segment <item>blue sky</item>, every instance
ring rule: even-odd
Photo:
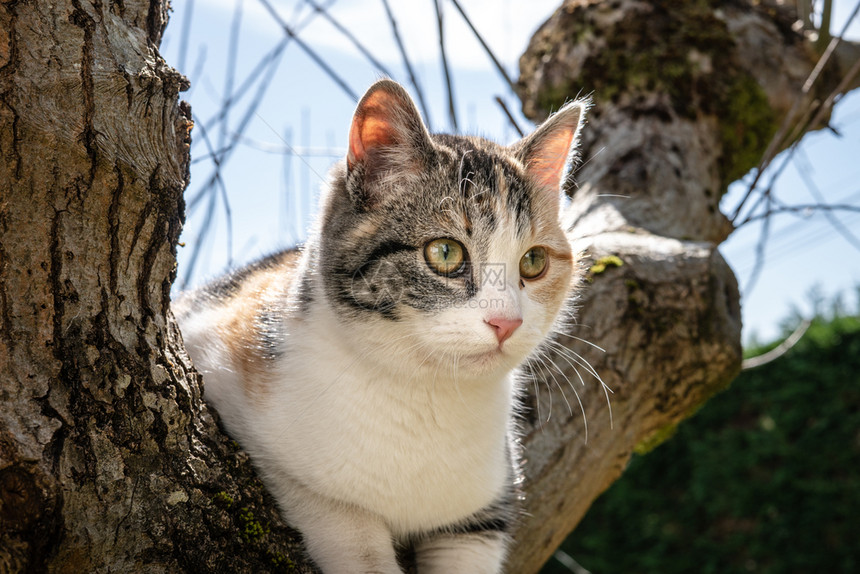
[[[316,201],[330,165],[344,153],[354,99],[336,83],[293,41],[282,52],[263,98],[252,112],[247,112],[258,81],[237,104],[225,122],[212,122],[227,92],[235,92],[262,58],[283,40],[284,34],[260,0],[177,0],[162,46],[164,58],[192,79],[193,88],[182,96],[191,103],[197,124],[194,133],[192,181],[185,195],[190,208],[179,254],[179,282],[193,287],[229,268],[303,240],[316,210]],[[757,224],[738,229],[720,249],[737,274],[742,289],[745,341],[755,333],[764,341],[779,335],[779,324],[793,306],[808,314],[808,293],[816,284],[827,296],[845,292],[850,300],[860,282],[860,252],[820,214],[783,215],[773,220],[763,272],[752,290],[747,287],[756,261]],[[831,202],[860,204],[860,94],[851,94],[838,104],[831,124],[841,133],[821,132],[806,136],[800,151],[775,185],[776,194],[786,203],[815,203],[808,186],[816,186]],[[449,0],[442,0],[447,51],[452,71],[460,131],[482,135],[507,144],[517,138],[493,97],[502,96],[522,127],[532,127],[519,113],[519,104]],[[535,30],[559,4],[561,0],[460,0],[463,7],[513,79],[518,77],[518,58]],[[433,2],[390,2],[403,41],[427,100],[430,126],[435,131],[450,131]],[[301,28],[300,37],[330,65],[355,94],[360,94],[382,74],[343,36],[303,2],[269,0],[287,24]],[[396,79],[412,90],[380,0],[338,0],[329,13],[345,25]],[[222,159],[221,184],[192,204],[214,172],[208,149],[218,150],[233,139],[245,113],[247,125],[228,158]],[[230,58],[233,16],[239,3],[243,9],[234,58]],[[836,0],[834,26],[841,26],[854,2]],[[836,214],[844,226],[860,236],[860,214]],[[722,205],[733,206],[746,188],[739,183],[732,186]],[[214,219],[210,233],[200,239],[202,223],[210,210]],[[203,246],[191,272],[193,246],[199,239]],[[853,24],[848,37],[860,38],[860,25]],[[236,70],[232,88],[227,81],[231,67]]]

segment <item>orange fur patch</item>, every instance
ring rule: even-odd
[[[223,339],[233,363],[240,372],[244,389],[249,396],[265,395],[265,376],[269,368],[263,355],[265,349],[261,340],[258,319],[267,301],[276,298],[285,298],[293,281],[297,276],[296,270],[299,258],[299,252],[293,252],[286,255],[277,265],[257,271],[253,275],[243,278],[240,290],[227,301],[222,311],[225,321],[220,327]]]

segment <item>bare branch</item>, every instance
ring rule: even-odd
[[[397,23],[389,4],[387,0],[382,0],[396,43],[400,52],[411,83],[415,91],[426,122],[429,129],[431,123],[428,109],[424,98],[423,91],[418,82],[407,54],[398,29]]]
[[[759,278],[764,265],[766,244],[770,233],[771,217],[766,217],[763,221],[761,232],[756,247],[756,252],[755,261],[752,272],[745,285],[743,291],[747,296],[751,293]],[[770,211],[773,200],[770,195],[766,195],[765,200],[767,207],[766,211]]]
[[[457,0],[451,0],[451,1],[460,13],[465,22],[471,30],[505,81],[510,88],[512,92],[516,93],[514,83],[509,76],[507,72],[481,35],[477,30]]]
[[[832,38],[830,32],[830,27],[832,19],[832,14],[833,0],[823,0],[823,5],[821,19],[821,23],[818,29],[818,38],[816,42],[816,48],[821,49],[827,46],[830,42]]]
[[[359,96],[353,91],[342,77],[320,56],[305,42],[296,33],[281,17],[268,0],[259,0],[268,11],[273,18],[283,30],[285,34],[295,41],[298,46],[355,102],[359,101]]]
[[[751,221],[762,219],[762,215],[754,215],[758,206],[767,198],[771,196],[773,185],[798,150],[802,141],[801,136],[813,126],[822,121],[825,114],[831,110],[838,95],[844,93],[853,80],[860,72],[860,58],[846,74],[837,86],[826,99],[824,103],[819,105],[814,115],[809,120],[813,107],[808,108],[803,122],[799,122],[797,126],[803,126],[792,139],[793,143],[783,156],[782,161],[771,178],[771,182],[750,210],[746,218],[735,227],[740,227]],[[744,203],[751,195],[755,188],[755,184],[761,172],[759,172],[741,203],[733,216],[734,221]],[[778,212],[791,210],[782,208],[776,211],[769,209],[765,212],[765,216]],[[838,209],[853,210],[853,206],[839,206]],[[832,207],[823,206],[822,209],[832,210]]]
[[[860,252],[860,241],[835,215],[832,209],[823,209],[822,211],[825,218],[830,222],[834,229],[846,239],[846,240]],[[803,181],[813,198],[821,204],[825,204],[826,199],[818,188],[814,181],[810,178],[809,173],[811,167],[808,159],[802,151],[798,156],[798,160],[802,161],[807,164],[807,168],[798,170]],[[855,209],[860,212],[860,205]]]
[[[568,554],[560,549],[554,553],[553,558],[574,574],[590,574],[592,573],[583,567]]]
[[[232,107],[228,103],[231,98],[235,80],[236,64],[243,11],[243,0],[236,0],[234,14],[232,19],[228,43],[224,90],[222,96],[222,108],[225,112],[225,120],[220,125],[218,143],[219,148],[224,146],[227,138],[228,121],[227,114]],[[207,141],[207,147],[211,148],[210,142]]]
[[[222,166],[230,157],[237,141],[246,128],[252,118],[256,115],[256,111],[260,104],[273,78],[283,52],[279,52],[277,56],[270,61],[267,69],[267,73],[259,84],[254,97],[246,110],[233,134],[229,145],[219,154],[218,160]],[[217,182],[213,175],[202,188],[191,198],[187,201],[187,209],[189,213],[193,211],[199,201],[209,192],[209,188]],[[196,125],[203,126],[198,121]]]
[[[495,96],[495,100],[501,108],[503,112],[506,116],[512,126],[521,138],[525,135],[523,131],[517,123],[515,119],[509,110],[501,96]]]
[[[260,76],[269,69],[272,63],[277,61],[292,39],[287,35],[271,50],[261,58],[235,92],[229,96],[217,113],[206,121],[206,125],[213,128],[226,118],[229,113],[229,108],[237,103],[254,85]],[[294,32],[298,33],[310,24],[317,17],[317,12],[313,12],[293,28]],[[321,9],[326,9],[336,1],[330,0]],[[195,139],[192,143],[192,148],[197,143]],[[200,74],[194,73],[195,77]]]
[[[256,82],[261,75],[271,66],[272,62],[279,58],[289,43],[290,38],[286,37],[264,56],[259,61],[247,76],[245,80],[235,92],[224,102],[218,112],[214,115],[206,120],[206,124],[211,128],[214,127],[224,120],[229,114],[230,107],[236,105],[240,100]],[[196,143],[196,139],[192,144]]]
[[[734,223],[746,202],[754,192],[761,176],[786,141],[786,135],[790,130],[802,104],[806,101],[806,96],[820,76],[820,74],[830,57],[839,45],[849,26],[860,10],[860,0],[846,21],[839,36],[832,38],[830,42],[803,84],[801,91],[779,128],[769,143],[762,157],[757,172],[746,193],[729,219]],[[820,110],[816,117],[822,117],[824,113]],[[814,121],[808,125],[815,125]],[[796,145],[798,140],[793,140]]]
[[[452,128],[455,132],[459,131],[454,100],[452,83],[445,48],[443,14],[441,4],[441,0],[434,0],[434,4],[437,18],[440,55],[446,86],[448,100],[449,114]]]
[[[811,325],[811,320],[805,318],[794,332],[779,345],[770,351],[754,357],[744,359],[742,363],[742,370],[747,370],[762,366],[775,360],[781,357],[797,344]]]
[[[391,73],[379,60],[375,58],[365,46],[345,27],[330,14],[325,6],[321,6],[313,0],[303,0],[314,9],[313,10],[324,18],[337,30],[353,44],[355,48],[371,62],[371,64],[388,77],[394,77]]]
[[[237,134],[237,142],[244,145],[266,153],[289,156],[307,157],[340,158],[346,156],[346,148],[333,147],[297,146],[291,145],[284,136],[277,136],[283,142],[283,145],[251,138],[245,135]]]
[[[185,73],[186,69],[185,67],[190,35],[190,31],[193,13],[194,4],[194,0],[188,0],[186,5],[185,12],[180,39],[177,62],[177,66],[180,71]]]
[[[224,205],[227,222],[227,237],[228,267],[232,265],[233,241],[232,218],[232,212],[227,194],[226,187],[221,176],[221,164],[219,155],[214,151],[207,131],[204,125],[201,123],[197,126],[212,158],[215,169],[211,181],[216,182],[219,194],[215,194],[216,186],[208,185],[204,188],[210,195],[210,200],[205,217],[202,223],[200,231],[192,248],[192,252],[186,272],[183,278],[182,289],[186,287],[192,275],[205,239],[208,235],[213,223],[216,204],[216,198],[220,195]]]
[[[828,212],[839,211],[860,212],[860,206],[847,204],[829,204],[817,203],[815,204],[809,204],[787,205],[769,209],[763,213],[747,218],[741,226],[753,222],[767,219],[773,215],[787,213],[800,213],[816,211]]]
[[[214,187],[208,186],[204,190],[209,196],[209,201],[207,205],[207,209],[201,225],[201,229],[196,239],[192,248],[190,257],[180,286],[183,290],[187,288],[194,271],[203,245],[211,229],[217,200],[217,196],[213,191]],[[200,194],[201,200],[204,194]]]

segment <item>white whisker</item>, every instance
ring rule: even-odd
[[[585,386],[584,380],[576,366],[571,360],[563,351],[566,351],[567,349],[563,347],[555,347],[558,354],[569,364],[576,374],[580,382],[583,387]],[[552,343],[552,341],[547,341],[548,344]]]
[[[541,377],[541,381],[545,384],[547,389],[549,400],[549,405],[548,410],[547,417],[544,422],[548,423],[551,419],[553,403],[553,397],[552,388],[548,381],[545,377]],[[549,372],[549,370],[544,361],[538,354],[532,357],[535,360],[541,364],[542,370]]]
[[[560,335],[577,340],[590,346],[600,351],[606,353],[605,349],[586,339],[581,338],[570,334],[565,332],[559,332],[556,334]]]
[[[529,378],[531,378],[535,393],[535,406],[537,418],[539,424],[539,428],[542,430],[543,426],[543,422],[541,418],[540,409],[540,404],[539,387],[538,383],[537,378],[531,368],[526,366],[523,370],[527,370]]]
[[[570,357],[573,361],[587,369],[592,376],[599,381],[605,396],[610,420],[610,428],[614,430],[614,420],[611,403],[609,397],[609,393],[615,393],[602,379],[596,371],[585,358],[571,349],[549,338],[546,342],[554,348],[559,354],[567,359]],[[577,368],[573,367],[579,377],[584,387],[584,382]]]
[[[551,374],[552,378],[560,392],[568,408],[569,413],[572,417],[573,411],[571,406],[562,387],[558,381],[554,374]],[[559,372],[569,385],[569,381],[562,370],[554,363],[556,362],[550,360],[550,362],[555,369]],[[541,360],[545,366],[547,361],[544,361],[544,358],[549,359],[551,358],[547,356],[542,354]]]
[[[588,434],[587,416],[580,396],[574,385],[570,381],[564,374],[564,373],[557,365],[554,361],[551,361],[554,367],[561,373],[568,385],[574,393],[580,408],[582,415],[584,427],[584,441],[587,445]],[[577,370],[573,365],[571,365],[578,376],[582,379]],[[545,354],[545,351],[541,351],[542,354]],[[562,390],[563,397],[565,395]],[[571,415],[573,414],[571,409]],[[565,399],[567,403],[566,396]]]

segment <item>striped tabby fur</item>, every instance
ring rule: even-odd
[[[275,254],[181,298],[174,305],[190,355],[204,377],[206,400],[218,410],[228,432],[248,451],[288,521],[302,532],[309,552],[324,572],[402,572],[396,558],[402,548],[411,547],[420,573],[500,572],[515,511],[518,458],[514,418],[518,389],[516,369],[550,334],[577,275],[573,254],[559,222],[561,190],[567,187],[585,105],[569,103],[527,138],[507,148],[479,138],[428,134],[409,95],[396,83],[383,79],[372,86],[358,105],[351,124],[348,157],[333,167],[316,229],[303,250]],[[440,273],[439,261],[459,268]]]

